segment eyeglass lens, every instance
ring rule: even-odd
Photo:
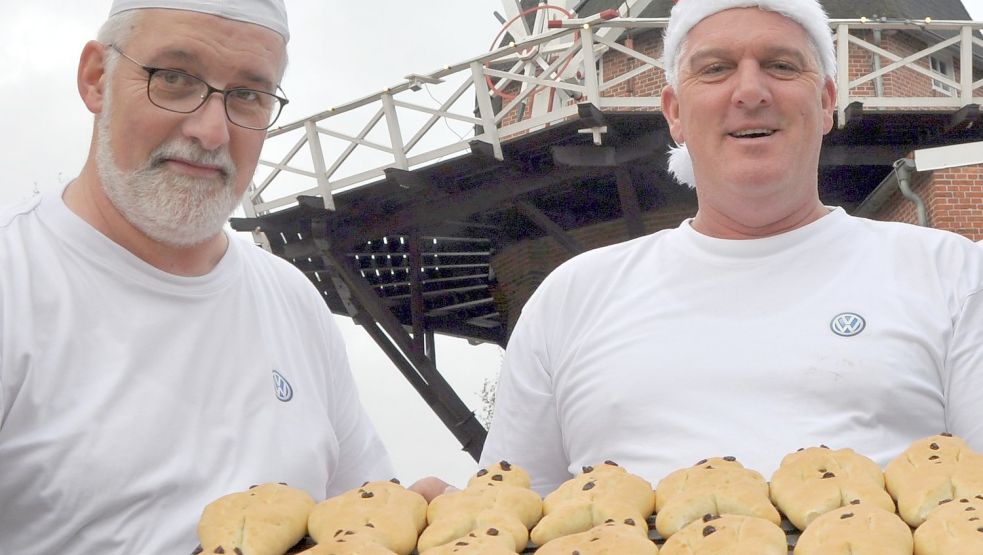
[[[148,84],[148,95],[151,102],[164,109],[186,113],[195,111],[207,100],[211,87],[201,79],[189,74],[175,70],[159,69],[151,75]],[[281,107],[279,99],[273,94],[251,89],[239,88],[225,91],[224,96],[225,110],[230,121],[241,126],[254,129],[267,129],[279,114]]]

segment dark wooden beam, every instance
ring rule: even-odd
[[[411,321],[413,333],[413,343],[419,353],[426,354],[426,345],[424,333],[425,321],[425,308],[421,275],[421,269],[423,265],[421,253],[420,237],[418,233],[413,232],[408,236],[409,246],[409,251],[408,255],[410,279],[410,303]]]
[[[553,238],[570,253],[575,255],[584,252],[584,248],[576,239],[571,236],[543,212],[529,202],[524,200],[519,200],[514,203],[516,210],[527,218]]]
[[[557,169],[542,175],[528,175],[504,172],[499,180],[487,184],[476,190],[451,193],[432,190],[426,195],[420,194],[412,204],[405,205],[394,211],[364,211],[358,214],[346,214],[339,210],[330,220],[331,235],[338,248],[350,249],[360,242],[396,233],[404,233],[412,229],[429,229],[451,219],[459,220],[479,212],[500,208],[515,197],[574,181],[603,178],[610,170],[590,168]]]
[[[895,160],[904,156],[912,147],[904,145],[869,145],[860,144],[856,145],[832,145],[822,146],[819,165],[823,167],[830,166],[891,166]]]
[[[629,171],[624,167],[620,167],[615,171],[618,193],[623,215],[630,238],[636,238],[645,235],[644,224],[642,220],[642,213],[638,199],[637,192],[633,182]]]
[[[617,167],[642,160],[657,163],[666,157],[669,136],[667,129],[658,129],[636,137],[629,141],[614,146],[576,145],[563,145],[550,147],[550,151],[554,161],[558,166],[573,167]]]
[[[336,250],[328,236],[330,213],[326,211],[323,215],[311,218],[311,233],[325,263],[344,285],[343,290],[359,312],[365,312],[371,319],[362,319],[365,329],[389,357],[449,430],[454,434],[464,449],[477,461],[480,455],[487,432],[440,373],[431,359],[416,348],[412,339],[392,312],[384,306],[379,297],[357,273],[353,271],[347,263],[343,251]]]
[[[963,107],[953,115],[948,125],[942,133],[946,134],[971,128],[974,125],[978,125],[981,119],[981,114],[980,105],[976,104],[970,104]]]

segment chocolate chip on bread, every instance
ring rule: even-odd
[[[660,551],[661,555],[788,555],[787,541],[785,533],[779,526],[768,520],[751,516],[730,514],[717,516],[707,514],[702,518],[689,523],[667,540]]]
[[[827,555],[834,554],[869,555],[911,555],[913,547],[911,529],[893,512],[887,511],[875,505],[862,502],[832,510],[816,518],[800,536],[795,546],[794,555]]]
[[[654,555],[658,553],[658,549],[653,541],[646,536],[638,535],[635,524],[629,525],[618,522],[612,521],[594,527],[587,531],[556,538],[537,549],[537,555],[568,555],[575,553],[582,555]]]
[[[339,542],[350,543],[357,538],[371,538],[381,546],[400,555],[408,555],[415,549],[419,533],[423,530],[426,524],[427,503],[422,496],[403,487],[396,480],[371,482],[319,503],[311,510],[308,520],[308,528],[311,536],[319,545]]]
[[[899,515],[912,527],[920,526],[941,501],[971,497],[983,493],[983,455],[972,450],[962,439],[946,434],[940,434],[916,441],[906,450],[887,465],[885,475],[887,489],[897,502]]]
[[[914,555],[974,555],[983,554],[983,493],[970,498],[962,498],[945,501],[929,514],[926,521],[914,531]]]
[[[422,552],[437,546],[456,541],[471,532],[479,532],[495,529],[497,534],[510,536],[512,544],[523,548],[528,544],[529,529],[538,522],[542,514],[542,501],[537,493],[528,488],[530,482],[528,474],[522,469],[505,461],[481,470],[469,480],[468,486],[463,490],[446,493],[433,499],[427,510],[428,526],[419,538],[418,549]]]
[[[773,502],[798,530],[805,530],[811,522],[826,512],[858,502],[872,504],[893,513],[895,509],[894,501],[885,489],[883,471],[874,461],[849,449],[833,450],[823,446],[802,449],[783,458],[770,483],[770,495]]]
[[[652,513],[655,502],[655,495],[649,483],[640,477],[629,473],[610,460],[599,465],[584,467],[584,472],[562,484],[543,500],[543,518],[531,532],[532,542],[540,546],[558,537],[586,531],[609,520],[629,524],[640,535],[647,537],[646,519]]]
[[[703,459],[692,467],[675,471],[660,481],[656,488],[656,528],[662,536],[668,538],[688,524],[706,515],[720,515],[731,514],[752,516],[770,521],[776,526],[780,524],[781,518],[776,508],[770,502],[768,485],[760,473],[746,468],[733,457]]]
[[[202,553],[225,553],[231,555],[282,555],[307,535],[307,518],[315,503],[312,497],[302,490],[278,483],[268,483],[252,487],[246,491],[229,494],[214,501],[204,508],[197,529]]]
[[[523,549],[526,544],[519,546],[515,544],[511,535],[502,533],[497,528],[489,528],[479,531],[473,531],[448,543],[425,550],[421,550],[420,555],[513,555]]]

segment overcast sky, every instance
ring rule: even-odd
[[[461,62],[485,52],[501,27],[491,13],[503,11],[499,0],[381,0],[357,2],[334,0],[288,0],[291,25],[290,65],[282,86],[291,100],[279,122],[294,121],[396,84],[408,73],[426,74],[449,64]],[[86,156],[93,120],[77,96],[75,81],[76,64],[83,43],[92,37],[108,11],[111,0],[40,0],[33,2],[6,2],[4,16],[0,21],[0,102],[6,122],[0,150],[0,165],[6,173],[0,190],[0,204],[27,196],[34,190],[66,182],[76,175]],[[364,400],[391,452],[401,480],[407,483],[427,474],[436,474],[460,485],[475,468],[471,460],[366,334],[345,318],[339,318]],[[502,354],[496,346],[472,346],[461,340],[438,338],[438,366],[469,406],[476,410],[483,380],[496,375]],[[983,0],[964,1],[974,19],[983,21]]]

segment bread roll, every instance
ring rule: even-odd
[[[895,513],[887,511],[875,505],[862,502],[830,511],[815,519],[812,523],[800,536],[795,547],[794,555],[912,555],[912,535],[910,529]]]
[[[805,530],[808,525],[819,516],[831,510],[859,501],[875,505],[889,512],[895,512],[894,501],[885,489],[883,471],[874,461],[849,449],[832,450],[824,446],[804,449],[783,458],[770,483],[770,495],[773,502],[799,530]]]
[[[585,468],[582,474],[567,481],[544,499],[543,504],[544,516],[531,532],[531,540],[538,545],[543,545],[558,537],[586,531],[609,520],[627,524],[635,529],[639,535],[647,536],[646,520],[654,508],[655,496],[650,484],[640,477],[629,473],[611,460],[599,465]]]
[[[667,540],[660,551],[661,555],[788,555],[787,541],[785,533],[780,527],[768,520],[744,515],[725,515],[719,516],[705,515],[704,517],[688,524]]]
[[[498,533],[511,535],[511,543],[521,549],[528,544],[529,529],[537,523],[542,515],[542,501],[538,494],[527,488],[530,482],[527,473],[520,468],[503,461],[479,472],[469,480],[468,486],[462,490],[443,494],[433,499],[427,510],[428,525],[419,538],[418,549],[422,551],[457,540],[473,531],[479,532],[494,529]]]
[[[659,552],[654,542],[646,536],[639,535],[633,527],[625,524],[612,521],[607,523],[596,526],[587,531],[557,538],[550,541],[535,551],[537,555],[568,555],[575,553],[582,555],[655,555]]]
[[[525,543],[520,546],[515,544],[511,535],[502,533],[496,528],[490,528],[480,531],[473,531],[462,537],[442,545],[421,551],[420,555],[514,555],[525,547]]]
[[[662,536],[668,538],[685,526],[707,514],[714,515],[734,514],[758,517],[779,525],[781,521],[779,513],[770,502],[768,484],[758,472],[745,468],[731,456],[700,461],[693,467],[675,471],[660,481],[656,488],[656,528]]]
[[[961,498],[943,503],[929,514],[926,521],[915,530],[914,537],[914,555],[983,555],[983,494],[969,498]]]
[[[905,451],[886,466],[885,475],[887,489],[897,502],[899,515],[912,527],[920,526],[941,501],[973,497],[983,493],[983,455],[975,452],[961,439],[947,434],[941,434],[916,441]]]
[[[308,526],[311,536],[319,545],[335,542],[339,539],[346,539],[346,543],[351,543],[364,537],[373,539],[377,544],[401,555],[408,555],[415,549],[418,536],[426,524],[427,503],[421,495],[403,488],[396,480],[372,482],[317,504],[309,513]]]
[[[198,536],[201,544],[199,553],[225,553],[231,555],[282,555],[301,540],[307,534],[307,518],[314,504],[313,498],[303,490],[276,483],[269,483],[251,487],[246,491],[226,495],[207,505],[204,509],[197,527]]]
[[[313,547],[302,552],[302,555],[397,555],[395,552],[379,544],[375,537],[349,530],[338,530],[335,536],[331,540]]]

